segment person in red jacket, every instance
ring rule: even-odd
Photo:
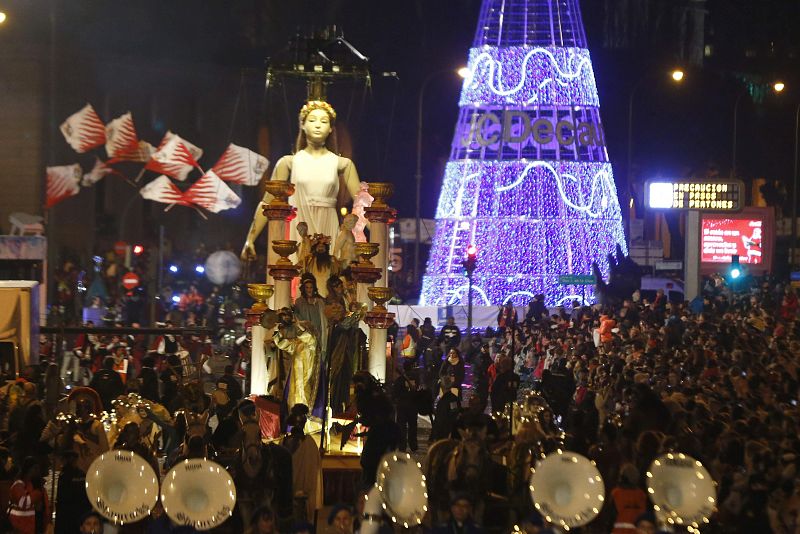
[[[41,475],[41,468],[34,458],[28,456],[23,462],[20,478],[13,483],[10,489],[9,518],[14,534],[34,534],[45,531],[45,525],[50,522],[50,515],[49,504]]]
[[[611,498],[616,514],[616,518],[613,527],[612,534],[633,534],[637,532],[635,524],[636,520],[647,511],[647,497],[645,493],[639,486],[639,472],[633,464],[626,464],[621,468],[619,484],[611,492]]]
[[[616,328],[617,324],[613,317],[607,314],[602,314],[600,320],[600,324],[599,328],[600,340],[601,344],[610,343],[613,339],[613,334],[612,330]]]

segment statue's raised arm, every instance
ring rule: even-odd
[[[288,180],[294,184],[295,192],[289,199],[289,204],[297,208],[297,217],[289,227],[289,239],[300,241],[296,225],[305,221],[310,235],[319,234],[329,236],[334,247],[339,227],[338,207],[350,204],[359,192],[359,178],[354,163],[349,159],[336,154],[336,136],[334,128],[336,114],[331,105],[324,101],[308,101],[299,113],[299,131],[294,154],[285,156],[279,159],[273,171],[271,180]],[[262,231],[267,221],[262,211],[263,205],[271,200],[271,196],[267,192],[257,208],[241,254],[243,260],[255,259],[255,241]],[[270,236],[270,240],[281,239],[286,236]]]

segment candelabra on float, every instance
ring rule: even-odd
[[[350,265],[350,268],[353,279],[357,282],[357,301],[360,303],[366,303],[370,305],[370,300],[368,292],[369,288],[375,284],[382,276],[382,271],[380,267],[376,267],[370,259],[379,253],[380,244],[371,242],[360,242],[355,244],[355,249],[356,253],[360,258],[358,262]]]
[[[381,381],[386,381],[386,354],[387,330],[393,323],[395,314],[388,311],[385,305],[394,295],[394,289],[374,286],[367,289],[368,295],[375,304],[372,310],[366,313],[365,321],[370,328],[369,337],[368,371],[377,379]]]
[[[294,218],[296,212],[296,208],[288,204],[288,197],[294,193],[294,186],[291,182],[279,180],[270,180],[265,182],[265,190],[274,198],[267,204],[263,205],[262,209],[263,213],[268,220],[267,235],[269,240],[283,240],[287,235],[287,223]],[[267,265],[270,266],[276,264],[279,255],[270,247],[267,248]],[[273,275],[268,270],[267,279],[267,283],[274,283]]]
[[[291,262],[288,257],[296,252],[298,248],[298,243],[293,240],[272,240],[272,249],[279,257],[275,263],[268,265],[269,272],[275,281],[275,292],[274,305],[276,310],[286,307],[292,307],[291,290],[292,279],[299,275],[300,271],[299,267]]]
[[[247,339],[250,345],[251,354],[248,374],[249,394],[259,395],[267,393],[267,387],[269,380],[264,344],[266,331],[261,325],[262,316],[269,308],[266,302],[273,296],[274,286],[270,284],[247,284],[248,295],[256,301],[250,308],[245,311]]]
[[[393,195],[394,189],[393,184],[387,183],[373,182],[368,184],[368,192],[374,199],[371,206],[365,208],[365,216],[370,223],[370,243],[377,243],[379,247],[375,261],[381,272],[381,276],[379,280],[380,285],[387,286],[388,282],[387,272],[389,243],[388,238],[388,225],[396,221],[397,211],[386,204],[386,199]]]

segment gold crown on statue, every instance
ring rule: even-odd
[[[300,111],[300,118],[301,122],[305,120],[308,114],[312,111],[318,109],[324,110],[331,118],[333,122],[336,118],[336,113],[334,109],[328,102],[320,100],[311,100],[306,102]]]
[[[321,243],[323,244],[330,245],[331,241],[331,237],[326,235],[317,233],[313,235],[310,239],[312,247],[317,245]]]

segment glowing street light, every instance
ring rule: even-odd
[[[681,82],[684,78],[685,74],[683,70],[679,69],[676,69],[672,71],[671,75],[672,79],[676,82]]]
[[[1,11],[0,12],[0,24],[3,24],[7,19],[7,15],[5,12]]]
[[[459,68],[457,72],[458,74],[461,78],[467,78],[471,73],[471,72],[468,67],[464,66],[460,68]]]
[[[782,92],[785,88],[786,87],[784,82],[780,81],[776,81],[773,86],[774,92],[778,93]]]

